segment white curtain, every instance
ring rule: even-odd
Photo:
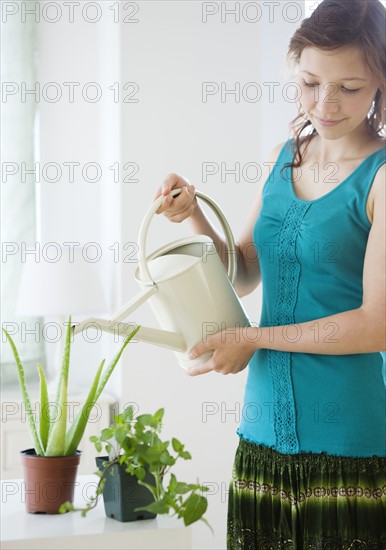
[[[23,245],[36,241],[35,220],[35,176],[27,174],[25,183],[22,177],[23,167],[30,169],[34,166],[34,135],[36,110],[37,104],[33,96],[28,95],[24,98],[21,92],[24,84],[28,90],[35,85],[36,77],[35,71],[36,53],[35,45],[36,25],[31,17],[22,22],[20,17],[13,16],[1,23],[1,80],[5,89],[16,91],[13,95],[2,95],[1,148],[2,175],[1,188],[1,316],[2,326],[8,326],[15,333],[13,337],[20,354],[28,378],[36,379],[36,363],[44,358],[44,345],[40,329],[35,335],[26,332],[32,328],[41,327],[40,319],[24,319],[16,316],[16,305],[23,261]],[[1,344],[1,381],[3,385],[13,383],[18,379],[10,347],[2,333]],[[7,163],[14,163],[13,168],[17,173],[6,178]]]

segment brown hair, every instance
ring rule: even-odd
[[[386,100],[385,85],[386,63],[386,9],[379,0],[323,0],[310,17],[304,20],[292,37],[289,46],[287,59],[290,63],[295,65],[299,63],[303,49],[307,47],[314,47],[324,50],[332,50],[345,46],[355,46],[361,51],[365,61],[373,74],[382,85],[377,91],[371,110],[367,118],[369,135],[382,137],[384,133]],[[294,162],[285,166],[296,168],[300,166],[302,161],[302,155],[300,148],[304,143],[306,148],[310,142],[317,133],[310,120],[305,120],[305,115],[300,109],[299,113],[291,123],[291,132],[295,138],[293,142]],[[302,133],[308,128],[308,134],[302,137]]]

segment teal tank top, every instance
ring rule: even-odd
[[[343,181],[327,194],[315,200],[307,201],[296,197],[291,178],[291,167],[280,173],[284,165],[293,160],[293,140],[288,140],[282,149],[269,177],[263,187],[262,207],[254,229],[254,240],[261,268],[263,297],[260,323],[262,327],[298,324],[360,307],[362,302],[362,278],[366,246],[371,225],[366,214],[366,201],[377,170],[386,162],[386,148],[371,154]],[[269,447],[286,454],[309,452],[355,457],[386,456],[386,394],[384,378],[386,356],[384,352],[343,355],[328,355],[286,352],[261,349],[254,353],[249,365],[240,425],[238,431],[240,438]],[[323,322],[315,323],[315,338],[333,341],[339,338],[339,328],[333,325],[326,327]],[[300,334],[295,325],[285,336],[293,342]]]

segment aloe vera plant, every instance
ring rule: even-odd
[[[56,408],[59,413],[56,418],[50,411],[50,404],[45,373],[41,365],[37,364],[40,382],[40,396],[39,400],[40,412],[40,421],[38,425],[35,419],[27,386],[23,367],[16,347],[9,333],[3,328],[5,334],[11,346],[17,368],[19,381],[30,431],[33,441],[36,454],[40,456],[65,456],[74,454],[78,447],[84,434],[91,411],[101,394],[107,382],[115,368],[124,350],[139,329],[137,326],[125,339],[120,349],[109,365],[104,369],[105,360],[102,361],[96,373],[92,384],[84,404],[78,413],[70,427],[67,429],[68,414],[67,409],[68,403],[67,399],[71,344],[71,317],[69,317],[62,363],[57,385],[55,401]]]

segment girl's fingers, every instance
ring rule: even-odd
[[[195,187],[189,183],[189,181],[184,178],[173,173],[171,173],[166,178],[163,183],[158,189],[155,195],[154,200],[163,195],[162,203],[156,211],[157,215],[162,213],[170,220],[174,222],[180,222],[190,216],[194,209],[193,202],[195,199]],[[179,189],[181,190],[179,194],[175,196],[171,195],[171,190]]]
[[[169,221],[179,223],[186,219],[187,218],[193,213],[194,209],[194,205],[190,205],[187,209],[182,212],[175,214],[167,215],[167,213],[164,214],[168,216]]]
[[[174,173],[170,173],[165,179],[162,185],[161,186],[161,192],[164,196],[165,195],[169,194],[172,189],[179,188],[187,187],[190,185],[189,181],[182,177]]]
[[[173,197],[170,193],[165,195],[164,194],[162,202],[160,206],[155,213],[159,214],[163,213],[169,208],[173,201]],[[154,201],[158,199],[162,194],[160,189],[159,191],[154,198]]]
[[[157,211],[157,213],[162,213],[172,221],[181,221],[190,215],[194,209],[193,202],[195,198],[195,188],[192,186],[181,188],[181,191],[179,195],[173,197],[171,193],[164,198],[160,207]]]

